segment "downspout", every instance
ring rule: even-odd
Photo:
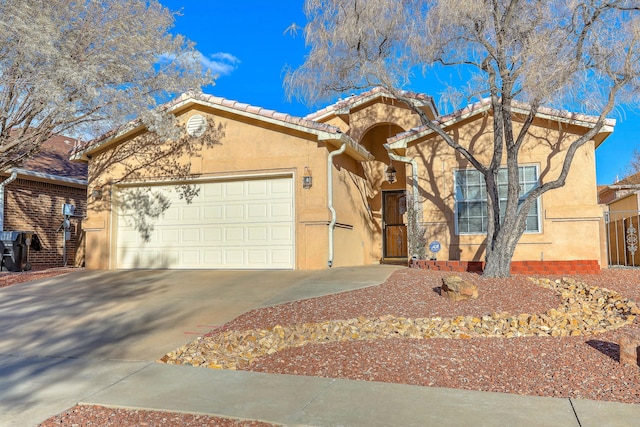
[[[347,142],[343,142],[340,148],[329,153],[328,157],[327,172],[327,188],[328,208],[331,214],[331,219],[328,230],[328,268],[332,267],[334,255],[334,231],[337,220],[337,215],[333,205],[333,184],[332,180],[333,170],[333,158],[345,152],[347,146]]]
[[[411,164],[412,172],[412,200],[414,212],[417,212],[417,218],[421,218],[421,205],[419,202],[418,172],[418,168],[417,161],[413,158],[398,155],[394,153],[387,148],[387,151],[390,159],[392,160]],[[407,254],[411,257],[416,254]],[[410,245],[411,247],[411,242],[408,242]]]
[[[17,177],[17,171],[12,171],[11,175],[5,180],[0,183],[0,231],[4,231],[4,216],[5,194],[5,186],[10,183],[14,181]]]

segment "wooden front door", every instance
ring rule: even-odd
[[[404,215],[407,209],[406,198],[406,191],[389,191],[383,193],[383,232],[384,239],[383,243],[384,251],[383,258],[407,258],[407,227],[404,221]]]

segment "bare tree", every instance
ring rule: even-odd
[[[134,138],[119,144],[92,157],[88,175],[88,184],[90,189],[98,189],[106,194],[98,198],[88,197],[88,209],[94,212],[109,211],[112,207],[113,187],[118,185],[144,182],[150,180],[157,182],[165,181],[170,182],[180,181],[184,184],[172,186],[179,197],[189,203],[199,195],[197,187],[187,182],[197,174],[192,173],[192,162],[202,157],[203,151],[222,143],[225,133],[224,125],[211,122],[201,136],[190,136],[183,125],[174,124],[176,118],[170,114],[161,121],[177,129],[178,135],[171,138],[167,138],[150,129],[149,125],[142,127],[142,119],[136,120],[122,127],[126,129],[138,128],[141,133]],[[133,212],[130,220],[143,241],[149,241],[156,221],[172,205],[164,192],[151,188],[134,187],[122,191],[116,203],[123,212]],[[168,109],[175,101],[162,107]],[[117,134],[117,129],[110,134]]]
[[[640,173],[640,151],[637,149],[635,149],[632,154],[631,158],[624,171],[624,178],[627,178],[633,175]]]
[[[600,132],[617,103],[630,101],[637,94],[640,72],[640,1],[622,0],[306,0],[305,7],[308,20],[304,35],[311,49],[303,66],[288,73],[285,84],[291,95],[313,101],[345,91],[379,85],[384,87],[405,103],[420,117],[422,124],[438,135],[483,175],[486,184],[488,217],[485,276],[508,277],[515,247],[526,227],[527,213],[543,193],[563,186],[576,151]],[[457,87],[450,93],[449,102],[489,99],[493,116],[493,149],[488,161],[482,159],[487,153],[476,153],[455,139],[438,122],[432,121],[398,91],[409,81],[412,72],[434,66],[450,67],[470,77],[464,87]],[[579,111],[595,116],[588,131],[567,146],[559,175],[547,177],[523,197],[519,190],[518,157],[537,113],[542,105]],[[498,173],[505,158],[508,177],[508,195],[504,211],[499,210]]]
[[[37,151],[42,142],[55,133],[79,136],[85,139],[98,135],[137,116],[141,116],[150,129],[162,135],[178,135],[172,121],[161,117],[163,109],[153,109],[159,103],[163,103],[177,93],[198,89],[213,82],[211,74],[200,65],[202,55],[185,38],[169,34],[175,16],[155,0],[24,0],[18,1],[0,0],[0,172],[19,164]]]

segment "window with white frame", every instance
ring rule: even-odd
[[[487,233],[487,199],[486,188],[483,175],[475,169],[465,169],[455,171],[455,209],[457,234],[474,234]],[[523,201],[526,194],[538,185],[538,167],[535,165],[519,166],[520,200]],[[506,168],[501,168],[498,173],[498,188],[501,217],[503,217],[506,206],[508,177]],[[539,213],[539,199],[536,199],[527,216],[525,232],[540,232]]]

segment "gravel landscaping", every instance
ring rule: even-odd
[[[87,405],[83,406],[78,405],[42,423],[39,427],[58,427],[62,426],[69,427],[139,427],[144,426],[159,427],[273,427],[273,424],[254,421],[237,420],[201,415],[140,410],[131,410]]]
[[[268,344],[264,354],[239,354],[232,368],[260,372],[317,376],[533,395],[640,403],[640,367],[619,364],[618,338],[625,330],[640,333],[636,301],[640,301],[640,269],[611,269],[594,276],[575,276],[567,282],[554,277],[534,283],[529,277],[517,276],[507,279],[488,279],[469,273],[455,273],[479,287],[478,299],[455,302],[446,299],[437,292],[445,273],[401,268],[382,285],[333,295],[253,310],[186,346],[164,356],[161,361],[222,368],[221,362],[207,358],[224,347],[255,351],[261,340]],[[59,423],[42,425],[145,425],[140,421],[126,424],[127,410],[116,412],[98,407],[77,407]],[[182,426],[185,414],[164,414],[165,425],[150,420],[149,425]],[[243,421],[212,419],[209,424],[202,419],[195,425],[265,425],[261,424],[224,424]],[[87,413],[104,417],[97,424],[83,424]]]
[[[56,267],[54,268],[40,269],[21,272],[8,272],[4,271],[0,272],[0,288],[26,282],[53,277],[71,272],[80,270],[79,268],[65,267]]]
[[[445,273],[410,269],[396,271],[383,285],[344,293],[254,310],[243,315],[206,336],[165,356],[162,361],[208,367],[240,369],[261,372],[306,375],[547,396],[579,398],[640,403],[640,368],[619,365],[618,337],[620,333],[640,326],[634,315],[638,313],[635,303],[619,312],[609,312],[610,308],[575,304],[562,310],[563,301],[559,290],[533,283],[527,276],[514,276],[509,279],[486,279],[471,273],[457,274],[479,286],[479,299],[456,302],[445,299],[437,292]],[[626,297],[640,300],[640,271],[631,269],[606,271],[599,275],[576,277],[586,290],[596,285],[593,301],[613,298],[614,304]],[[239,351],[239,355],[232,363],[219,356]],[[420,329],[424,319],[438,319],[436,328],[430,323]],[[376,335],[369,335],[373,326],[377,327]],[[549,321],[540,325],[539,319],[546,317]],[[574,297],[566,293],[564,300],[569,301]],[[256,350],[262,340],[264,349]],[[478,328],[486,323],[487,331]],[[591,313],[584,320],[584,312]]]

